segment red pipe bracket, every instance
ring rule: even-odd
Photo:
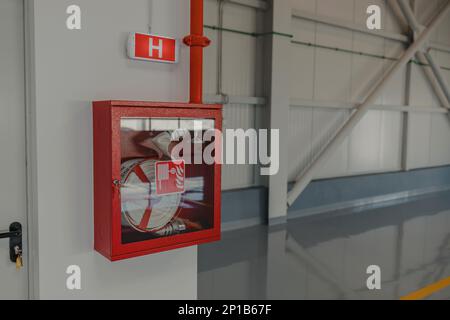
[[[211,44],[211,40],[204,36],[191,35],[184,37],[183,42],[184,44],[190,47],[203,47],[203,48],[208,46]]]

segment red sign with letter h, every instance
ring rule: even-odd
[[[177,40],[172,38],[139,33],[134,33],[129,35],[128,46],[128,54],[131,59],[143,60],[168,63],[178,63],[178,57],[179,45]]]

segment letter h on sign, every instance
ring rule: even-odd
[[[149,45],[150,45],[149,49],[150,53],[150,57],[154,57],[154,52],[156,49],[158,56],[158,58],[161,59],[163,58],[163,43],[162,39],[150,38],[149,41]],[[157,42],[157,45],[155,45],[155,42]]]

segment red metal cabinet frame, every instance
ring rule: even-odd
[[[214,224],[210,229],[193,232],[126,244],[122,243],[121,200],[120,186],[117,186],[117,181],[121,181],[121,118],[185,118],[194,119],[199,118],[215,120],[215,129],[222,130],[222,105],[210,105],[179,103],[162,103],[126,101],[101,101],[93,103],[94,157],[94,210],[95,250],[112,261],[130,258],[173,249],[219,240],[220,236],[221,184],[221,167],[219,163],[214,164],[214,188],[213,192]]]

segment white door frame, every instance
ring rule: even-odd
[[[25,81],[26,135],[26,147],[27,179],[26,183],[27,187],[27,237],[28,277],[28,299],[39,299],[39,264],[38,243],[37,186],[37,182],[36,139],[35,84],[34,22],[34,0],[22,0],[24,3],[24,29],[25,55]]]

